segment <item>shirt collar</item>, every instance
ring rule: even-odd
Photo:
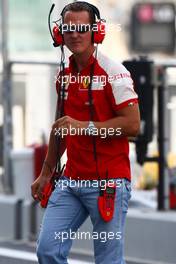
[[[76,72],[76,64],[74,59],[74,55],[72,54],[69,58],[69,68],[71,72]],[[91,55],[88,60],[87,65],[81,72],[90,67],[93,63],[95,59],[95,55],[96,49]]]

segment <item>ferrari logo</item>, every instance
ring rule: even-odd
[[[89,77],[84,77],[82,84],[84,89],[88,89],[87,88],[89,84]]]

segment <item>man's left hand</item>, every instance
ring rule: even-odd
[[[57,132],[60,135],[64,136],[68,134],[70,134],[71,130],[77,131],[76,132],[76,134],[80,134],[80,131],[78,130],[82,130],[82,133],[88,126],[88,121],[81,121],[74,119],[69,116],[64,116],[56,120],[52,127],[52,129],[56,136]],[[84,134],[83,132],[82,134]]]

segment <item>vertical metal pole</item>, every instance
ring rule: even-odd
[[[159,159],[159,173],[158,194],[158,210],[165,210],[169,209],[169,181],[167,165],[167,144],[168,144],[167,140],[166,125],[166,109],[167,101],[166,90],[165,69],[163,66],[161,69],[160,67],[159,75],[160,83],[158,87],[158,139]]]
[[[2,15],[1,13],[2,23],[1,21],[2,29],[2,48],[3,70],[2,91],[3,113],[3,185],[5,193],[12,193],[13,191],[12,175],[11,166],[11,162],[10,155],[12,147],[12,98],[11,79],[10,81],[11,75],[11,68],[10,64],[8,60],[8,23],[8,0],[1,0],[1,9]]]

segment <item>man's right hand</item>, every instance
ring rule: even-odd
[[[36,200],[41,201],[43,197],[42,192],[43,191],[44,187],[48,182],[49,184],[50,178],[47,174],[47,176],[45,176],[41,174],[40,174],[38,178],[32,183],[31,188],[31,194],[34,200]]]

